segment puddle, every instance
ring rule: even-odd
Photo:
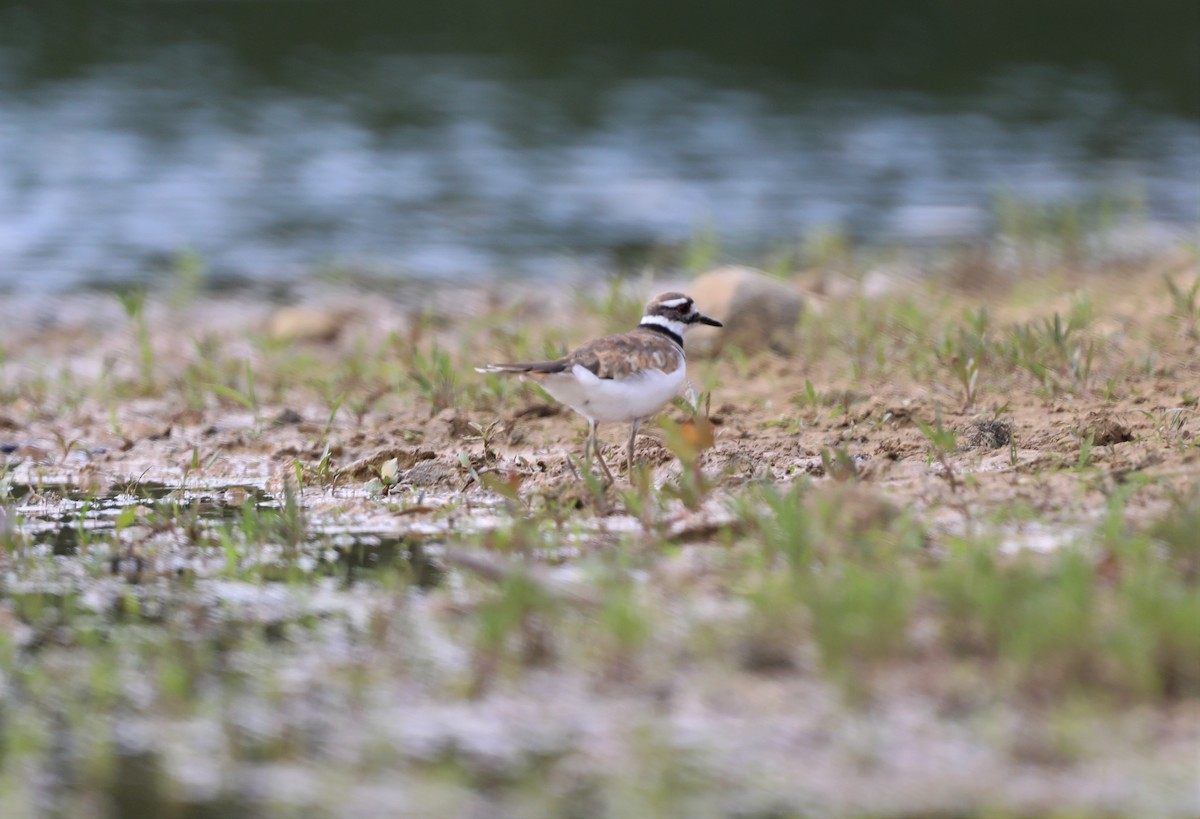
[[[193,538],[195,533],[239,526],[249,512],[277,516],[285,504],[259,486],[244,483],[185,487],[154,481],[120,485],[105,494],[96,494],[64,483],[8,484],[6,494],[19,521],[18,528],[26,534],[30,543],[58,557],[70,557],[102,542],[110,548],[120,515],[132,505],[146,508],[139,516],[139,525],[153,529],[156,516],[166,532],[192,529],[184,536]],[[424,590],[440,584],[446,571],[430,554],[430,532],[397,533],[343,527],[331,532],[309,520],[298,550],[314,556],[303,561],[310,573],[342,577],[348,586],[378,570],[400,568],[408,572],[413,583]],[[263,526],[271,527],[276,521],[268,520]]]
[[[376,570],[402,566],[409,570],[412,583],[423,589],[435,588],[444,578],[446,570],[435,558],[431,548],[424,538],[390,533],[377,533],[354,531],[347,531],[337,535],[328,536],[330,544],[337,554],[333,568],[343,576],[348,585]]]
[[[44,483],[37,485],[14,483],[8,486],[8,496],[17,502],[14,511],[23,518],[22,528],[29,534],[34,544],[50,546],[55,555],[68,556],[76,554],[82,542],[92,536],[101,536],[114,533],[119,515],[129,506],[142,505],[150,507],[165,501],[176,502],[180,509],[210,525],[233,520],[247,504],[260,508],[278,508],[278,502],[260,487],[244,484],[189,488],[156,482],[140,482],[120,485],[102,495],[69,485]]]

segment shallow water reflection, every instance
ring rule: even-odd
[[[111,557],[113,573],[138,574],[157,549],[146,544],[125,556],[117,531],[121,515],[132,508],[137,510],[123,525],[146,529],[140,540],[147,542],[162,531],[172,535],[158,552],[190,547],[213,550],[207,538],[223,527],[226,532],[240,530],[255,550],[293,536],[284,531],[281,523],[287,502],[253,485],[235,484],[192,489],[158,482],[140,482],[102,493],[59,485],[11,484],[8,489],[20,527],[34,547],[48,548],[54,556],[74,556],[99,546]],[[340,524],[335,531],[325,531],[319,526],[306,527],[297,542],[284,547],[283,554],[272,559],[254,558],[262,563],[261,579],[286,580],[296,572],[343,577],[347,587],[377,571],[401,569],[418,588],[428,589],[440,584],[445,571],[430,554],[428,544],[437,540],[425,534],[396,534]],[[175,557],[178,571],[194,571],[203,566],[219,566],[217,559]]]

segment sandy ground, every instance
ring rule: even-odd
[[[0,409],[0,443],[7,445],[9,468],[98,487],[129,480],[255,482],[277,490],[297,462],[318,464],[329,443],[331,472],[350,490],[389,457],[399,457],[402,489],[443,494],[475,489],[459,454],[520,483],[525,494],[571,492],[578,486],[566,455],[581,455],[585,423],[534,387],[517,385],[503,403],[477,392],[482,378],[467,365],[503,356],[495,334],[472,321],[500,308],[532,328],[553,328],[555,344],[570,345],[602,331],[604,322],[584,314],[565,327],[554,318],[572,310],[536,301],[532,291],[502,299],[479,289],[404,292],[379,296],[319,288],[292,297],[339,321],[337,337],[323,341],[270,341],[267,330],[278,305],[250,298],[209,298],[176,310],[153,301],[148,310],[159,395],[137,395],[138,354],[129,320],[113,297],[102,295],[10,301],[0,339],[6,358],[0,378],[11,394]],[[1175,320],[1159,271],[1061,283],[1058,295],[1008,295],[993,307],[993,336],[1012,324],[1066,311],[1086,288],[1095,315],[1087,335],[1098,344],[1086,387],[1049,391],[1026,374],[984,363],[970,407],[950,371],[925,350],[926,363],[915,364],[904,324],[842,328],[837,311],[870,310],[870,299],[810,296],[809,323],[819,322],[820,342],[801,340],[794,351],[693,361],[689,379],[709,397],[716,442],[701,463],[714,482],[733,487],[750,480],[788,481],[799,475],[824,476],[823,456],[841,454],[848,470],[894,502],[946,523],[1017,504],[1036,509],[1036,521],[1013,537],[1033,547],[1064,534],[1058,523],[1092,520],[1116,485],[1135,479],[1146,483],[1132,507],[1152,514],[1170,495],[1186,492],[1200,470],[1200,409],[1200,343]],[[210,390],[197,401],[180,382],[188,378],[203,393],[205,376],[188,374],[203,343],[220,348],[221,370],[229,384],[244,391],[244,360],[269,373],[276,362],[292,357],[275,381],[258,374],[256,412]],[[439,341],[450,353],[460,397],[453,408],[436,410],[407,382],[410,351]],[[365,347],[389,362],[390,372],[350,383],[345,403],[326,430],[339,366]],[[652,465],[655,484],[671,480],[681,469],[652,424],[637,441],[637,461]],[[993,293],[956,293],[936,311],[947,326],[972,305],[992,303]],[[937,459],[919,423],[935,423],[955,432],[954,450]],[[622,465],[626,430],[611,426],[601,430],[608,462]],[[1085,448],[1088,464],[1100,467],[1083,477],[1075,469]],[[900,298],[901,281],[878,298],[885,305]],[[666,415],[682,422],[688,416],[675,408]]]

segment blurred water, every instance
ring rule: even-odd
[[[981,235],[992,228],[993,198],[1002,191],[1035,201],[1079,202],[1111,197],[1142,201],[1150,225],[1193,232],[1200,217],[1200,122],[1186,112],[1144,106],[1098,70],[1005,65],[963,92],[815,85],[693,54],[668,53],[623,66],[585,55],[550,71],[536,71],[505,54],[298,53],[281,62],[271,78],[249,71],[231,50],[202,38],[184,38],[23,81],[0,81],[0,287],[62,288],[153,278],[181,251],[193,248],[222,280],[279,280],[331,265],[362,266],[378,273],[437,277],[540,276],[612,267],[645,248],[685,243],[699,231],[714,231],[728,252],[754,252],[823,229],[842,228],[869,242],[930,241]],[[25,58],[17,43],[0,43],[0,69]]]

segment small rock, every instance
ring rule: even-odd
[[[705,273],[686,288],[700,311],[723,322],[725,328],[696,327],[687,335],[686,346],[689,354],[710,355],[726,345],[737,345],[747,352],[765,349],[786,349],[794,338],[796,327],[804,301],[802,294],[787,284],[760,271],[746,267],[728,266]]]
[[[175,413],[170,416],[170,423],[182,426],[198,426],[204,422],[204,416],[200,411],[193,409],[186,409]]]
[[[1128,424],[1124,423],[1121,419],[1101,413],[1092,412],[1081,427],[1080,436],[1092,435],[1092,443],[1096,446],[1108,446],[1133,440],[1134,436]]]
[[[266,331],[271,338],[281,341],[307,341],[328,342],[334,340],[338,335],[347,318],[344,312],[298,307],[285,307],[276,311],[268,320]]]
[[[299,413],[292,409],[286,408],[277,415],[272,421],[272,425],[277,427],[279,426],[299,424],[303,422],[303,418]]]
[[[448,481],[456,475],[456,470],[444,463],[434,460],[427,460],[417,464],[407,471],[403,477],[404,482],[417,486],[434,486]]]

